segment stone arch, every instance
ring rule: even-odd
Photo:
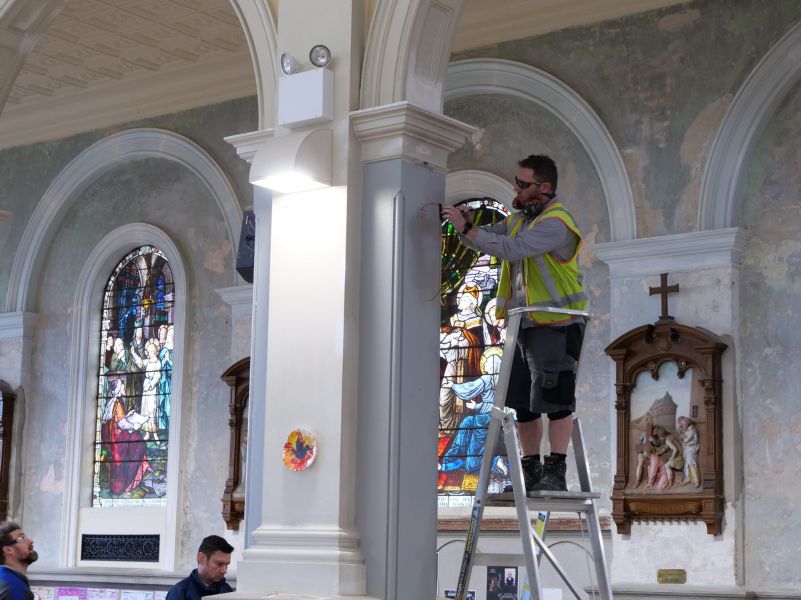
[[[702,181],[699,211],[699,229],[704,230],[735,227],[738,219],[735,193],[742,165],[753,144],[781,102],[792,88],[801,81],[801,21],[788,31],[762,58],[748,76],[736,95],[726,114],[714,139]]]
[[[492,198],[504,204],[508,209],[512,209],[511,203],[507,199],[513,198],[514,194],[511,184],[502,178],[490,172],[479,170],[461,170],[446,174],[445,195],[446,202],[453,204],[466,199],[487,197]]]
[[[610,134],[600,118],[577,93],[555,77],[534,67],[516,62],[496,59],[461,60],[449,66],[445,83],[445,99],[484,93],[506,94],[526,99],[550,110],[577,137],[589,156],[599,176],[609,212],[611,242],[636,239],[636,220],[632,190],[622,158]]]
[[[34,295],[41,264],[62,219],[80,193],[94,181],[115,166],[130,160],[152,157],[167,159],[181,164],[202,180],[216,201],[226,225],[235,256],[241,219],[241,208],[231,184],[222,170],[203,149],[181,135],[161,129],[142,128],[122,131],[100,140],[85,150],[70,162],[50,185],[38,203],[23,233],[12,267],[5,309],[10,312],[27,310]]]
[[[385,105],[404,100],[419,107],[435,113],[441,113],[443,85],[455,29],[468,0],[382,0],[377,4],[368,35],[362,76],[361,107],[367,108]]]
[[[242,27],[250,49],[257,87],[258,101],[258,121],[260,130],[272,127],[276,111],[275,100],[277,96],[278,76],[277,36],[274,19],[267,2],[263,0],[230,0]]]

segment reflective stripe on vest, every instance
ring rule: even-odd
[[[582,281],[577,259],[582,243],[581,234],[574,220],[561,203],[557,202],[547,208],[536,218],[528,224],[529,229],[548,218],[560,219],[577,237],[578,243],[572,256],[567,261],[561,261],[549,253],[522,259],[522,268],[526,299],[528,306],[542,306],[582,310],[586,308],[587,298],[583,291]],[[503,260],[502,264],[496,304],[496,318],[505,318],[511,293],[511,272],[509,261]],[[577,320],[575,316],[551,313],[532,312],[527,314],[534,323],[542,325],[566,324]],[[521,213],[516,213],[507,217],[507,235],[514,238],[524,225],[525,219]]]

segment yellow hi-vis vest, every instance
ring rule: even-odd
[[[522,276],[528,306],[542,306],[582,310],[586,308],[587,298],[584,293],[577,260],[582,243],[581,234],[573,218],[559,201],[548,207],[527,225],[529,229],[546,219],[559,219],[576,235],[579,241],[573,255],[566,261],[562,262],[550,253],[529,257],[522,259]],[[496,318],[505,318],[511,293],[511,271],[509,262],[503,259],[497,297]],[[558,325],[577,320],[575,316],[544,312],[532,312],[527,315],[537,325]],[[522,213],[515,213],[506,218],[507,235],[512,238],[517,235],[526,221]]]

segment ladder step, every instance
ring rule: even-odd
[[[589,513],[595,509],[593,500],[600,498],[599,493],[589,492],[566,492],[548,491],[546,492],[528,492],[527,503],[528,511],[557,512],[568,512]],[[508,492],[499,494],[488,495],[485,506],[515,507],[513,493]]]
[[[477,566],[518,565],[516,566],[525,565],[524,553],[520,552],[521,553],[473,553],[473,565]]]

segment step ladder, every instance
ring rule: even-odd
[[[509,310],[503,356],[481,466],[456,593],[456,600],[466,600],[472,567],[478,565],[498,564],[502,561],[517,560],[520,555],[509,555],[478,553],[477,546],[485,506],[512,506],[516,508],[532,600],[542,600],[542,590],[539,571],[538,549],[548,560],[576,598],[584,600],[585,596],[571,581],[567,574],[532,526],[531,513],[555,511],[584,514],[589,532],[598,595],[601,600],[613,600],[607,570],[598,514],[595,502],[600,494],[593,492],[580,421],[575,418],[571,438],[581,490],[577,492],[546,491],[526,493],[521,460],[518,450],[518,436],[512,410],[505,407],[505,403],[522,315],[529,312],[551,312],[592,318],[590,314],[582,311],[544,307],[523,307]],[[500,494],[488,495],[490,470],[501,433],[509,463],[513,492]]]

